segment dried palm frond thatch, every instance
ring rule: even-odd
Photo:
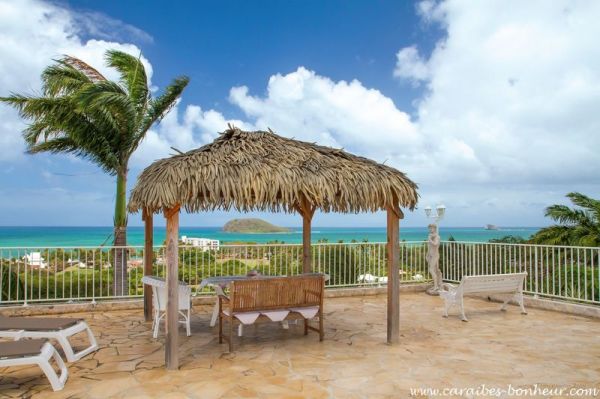
[[[417,185],[396,169],[341,150],[282,137],[270,131],[246,132],[231,126],[213,142],[200,148],[154,162],[142,172],[130,196],[129,211],[136,212],[145,208],[152,212],[169,209],[178,205],[190,212],[235,209],[241,211],[259,210],[292,212],[296,210],[304,196],[312,206],[324,212],[356,213],[366,211],[375,211],[398,206],[414,209],[418,199]]]

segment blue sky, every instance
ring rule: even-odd
[[[460,0],[408,2],[398,1],[263,1],[159,2],[75,1],[47,2],[31,0],[16,2],[0,0],[0,62],[0,84],[4,91],[30,92],[39,89],[39,73],[54,58],[68,52],[100,67],[105,49],[116,48],[142,55],[151,72],[151,84],[160,90],[172,78],[183,73],[192,79],[180,103],[152,133],[131,162],[130,189],[142,167],[171,152],[170,145],[185,151],[210,141],[232,121],[244,128],[272,128],[280,134],[335,146],[390,164],[408,173],[421,187],[421,205],[446,203],[448,226],[476,226],[486,224],[539,226],[549,223],[543,216],[544,206],[562,201],[565,193],[578,190],[597,197],[600,191],[596,176],[600,161],[592,147],[600,143],[598,116],[600,55],[591,38],[600,32],[592,17],[596,5],[562,1],[541,8],[542,2],[516,3],[509,7],[500,1],[481,6]],[[25,155],[19,132],[24,126],[12,110],[0,104],[0,143],[6,149],[0,159],[0,225],[111,225],[114,182],[94,166],[70,157],[51,155]],[[316,226],[382,226],[384,215],[359,215],[316,215]],[[219,213],[182,216],[184,225],[219,225],[238,214]],[[282,225],[298,225],[298,215],[259,215]],[[405,225],[423,226],[426,222],[420,210],[407,214]],[[140,225],[139,215],[131,215],[129,224]]]

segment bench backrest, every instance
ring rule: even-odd
[[[461,282],[460,287],[463,293],[486,293],[515,292],[522,289],[524,279],[528,273],[524,272],[522,273],[500,274],[468,276],[463,276]]]
[[[293,307],[316,306],[321,306],[324,293],[324,275],[312,274],[308,275],[303,275],[287,277],[261,278],[233,281],[230,286],[230,296],[232,311],[237,312],[264,310],[284,309]]]

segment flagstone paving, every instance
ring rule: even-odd
[[[600,388],[600,320],[529,308],[529,315],[521,315],[516,307],[511,306],[507,312],[499,312],[499,304],[473,298],[465,300],[469,323],[461,322],[454,312],[449,319],[441,318],[441,299],[421,293],[401,293],[401,343],[396,346],[386,346],[386,296],[330,298],[325,301],[325,340],[319,343],[317,334],[303,335],[301,326],[292,325],[285,331],[277,323],[245,328],[244,337],[236,341],[235,353],[227,353],[227,346],[218,344],[215,329],[209,327],[210,306],[195,306],[192,322],[192,336],[188,337],[180,330],[180,371],[164,370],[163,336],[153,341],[149,323],[144,322],[142,312],[130,310],[76,314],[87,319],[98,338],[101,349],[78,362],[69,364],[70,375],[64,390],[54,393],[37,367],[19,367],[0,369],[0,397],[65,398],[253,398],[363,398],[410,397],[412,388],[476,388],[482,385],[506,389],[510,383],[514,387],[568,387]]]

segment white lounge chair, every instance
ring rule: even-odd
[[[62,359],[54,347],[45,339],[34,339],[30,340],[25,340],[9,342],[0,342],[0,367],[31,365],[38,365],[42,370],[48,379],[54,391],[62,390],[68,377],[68,371]],[[53,359],[60,371],[60,377],[56,372],[49,362]]]
[[[358,282],[367,283],[374,283],[378,281],[378,277],[373,275],[369,273],[365,273],[367,274],[363,274],[359,275],[357,280]]]
[[[97,350],[98,346],[93,333],[84,320],[75,318],[49,318],[27,317],[8,317],[0,316],[0,337],[18,340],[22,338],[43,338],[56,340],[62,348],[68,361],[73,362],[78,360],[90,353]],[[68,338],[85,331],[90,345],[78,352],[75,352]]]
[[[160,322],[165,317],[167,308],[167,290],[166,281],[162,278],[155,276],[145,276],[141,279],[143,283],[151,286],[153,291],[153,313],[154,313],[152,329],[153,329],[153,336],[156,340],[158,333]],[[191,335],[190,319],[191,315],[191,288],[185,282],[179,282],[179,305],[178,309],[179,313],[183,318],[183,320],[179,320],[179,323],[185,324],[187,337]]]

